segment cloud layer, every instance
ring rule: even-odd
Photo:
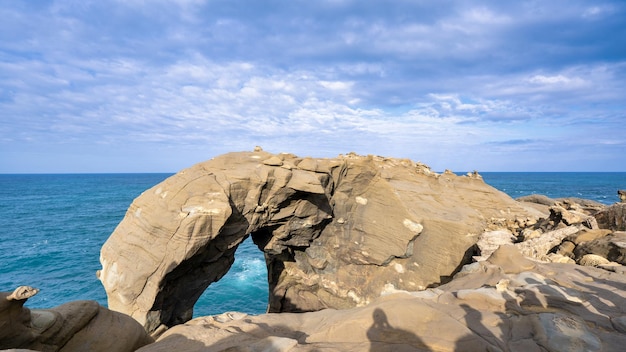
[[[620,132],[626,120],[626,7],[619,1],[553,1],[549,2],[451,1],[426,3],[403,1],[214,1],[194,0],[162,1],[58,1],[16,1],[0,4],[0,156],[0,172],[100,172],[175,171],[227,151],[250,150],[257,144],[271,151],[323,157],[349,152],[413,158],[438,169],[498,171],[625,171],[626,141]]]

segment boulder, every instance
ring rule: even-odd
[[[537,194],[534,194],[530,195],[516,198],[517,201],[521,202],[525,202],[537,204],[542,205],[548,207],[555,205],[556,201],[555,200],[544,195]]]
[[[0,292],[0,349],[14,349],[44,351],[64,351],[68,352],[79,351],[133,351],[154,341],[134,319],[121,313],[112,311],[102,307],[96,301],[75,301],[50,309],[29,309],[23,306],[27,299],[37,294],[38,290],[28,286],[21,286],[12,292]]]
[[[449,284],[419,292],[397,292],[375,299],[370,305],[342,310],[329,309],[299,314],[287,313],[250,316],[239,313],[227,313],[217,316],[198,318],[170,329],[153,344],[140,349],[139,352],[153,352],[179,350],[205,352],[230,350],[235,351],[478,351],[619,351],[626,343],[626,276],[591,267],[583,267],[572,264],[537,263],[525,258],[512,246],[502,246],[488,260],[466,266]]]
[[[615,262],[626,266],[626,232],[622,231],[618,231],[611,234],[594,239],[590,241],[580,243],[575,249],[574,253],[577,258],[581,258],[586,255],[595,255],[600,256],[611,262]]]
[[[342,309],[365,306],[385,293],[400,290],[414,291],[447,282],[462,265],[470,261],[478,235],[485,231],[492,218],[514,223],[515,218],[536,218],[540,213],[486,184],[476,175],[458,176],[450,172],[439,174],[433,172],[425,165],[408,160],[350,154],[333,159],[300,158],[291,154],[270,154],[258,148],[253,152],[230,153],[196,165],[180,172],[148,190],[132,202],[124,218],[102,247],[100,279],[107,293],[109,308],[133,316],[151,333],[162,325],[169,327],[186,322],[192,317],[193,305],[209,285],[222,277],[233,264],[236,247],[249,235],[266,256],[269,286],[269,312],[308,312],[327,308]]]
[[[615,231],[626,231],[626,203],[616,203],[594,214],[595,219],[596,218],[598,226],[602,229],[609,229]]]

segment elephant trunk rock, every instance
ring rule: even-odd
[[[273,155],[259,149],[253,152],[230,153],[196,165],[180,172],[146,191],[131,204],[124,218],[103,246],[100,259],[102,266],[98,276],[107,291],[109,308],[131,315],[149,331],[155,331],[161,324],[169,327],[191,319],[195,302],[210,284],[220,279],[233,264],[236,247],[249,236],[265,254],[268,270],[270,312],[294,312],[315,311],[326,308],[347,308],[365,305],[389,290],[418,290],[440,282],[453,274],[469,258],[468,254],[491,217],[508,217],[500,209],[515,210],[508,213],[531,215],[531,211],[485,183],[479,177],[457,176],[451,173],[437,174],[422,164],[404,160],[351,154],[333,159],[300,158],[290,154]]]

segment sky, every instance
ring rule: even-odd
[[[0,3],[0,173],[174,172],[227,152],[253,150],[256,145],[272,153],[288,152],[299,156],[332,157],[351,152],[409,159],[427,164],[435,171],[626,171],[626,2],[621,0],[477,1],[223,0],[13,0]]]

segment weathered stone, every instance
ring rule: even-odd
[[[560,206],[554,206],[550,208],[551,216],[558,220],[555,222],[562,221],[566,225],[572,225],[581,223],[584,219],[584,215],[581,216],[575,212],[569,211],[564,208]]]
[[[522,254],[527,257],[536,259],[546,261],[546,255],[554,248],[560,245],[563,239],[580,231],[580,228],[575,226],[567,226],[569,227],[562,228],[542,234],[540,237],[514,244]]]
[[[587,254],[591,254],[598,255],[610,261],[619,263],[626,266],[626,232],[618,231],[611,234],[597,238],[593,240],[581,243],[576,248],[574,252],[577,258],[581,258]]]
[[[172,326],[191,319],[194,303],[209,285],[223,276],[232,264],[237,246],[249,235],[266,255],[268,271],[270,312],[296,312],[364,306],[389,290],[418,290],[447,281],[465,263],[469,262],[477,236],[487,228],[487,219],[500,218],[507,224],[515,224],[515,218],[536,218],[540,213],[486,184],[479,178],[424,172],[424,168],[410,161],[372,156],[363,157],[352,153],[337,159],[300,159],[290,154],[274,155],[259,151],[227,154],[184,170],[145,192],[133,202],[122,221],[102,248],[100,278],[107,292],[109,307],[133,316],[151,332],[161,325]],[[296,165],[290,169],[278,165]]]
[[[521,234],[523,241],[526,241],[540,237],[543,233],[539,230],[531,228],[526,228],[522,230]]]
[[[555,199],[555,204],[563,206],[568,210],[572,210],[577,212],[581,212],[587,215],[592,215],[601,210],[605,209],[606,205],[593,200],[585,199],[574,197],[568,197],[566,198],[559,198]]]
[[[552,206],[554,205],[556,201],[555,200],[544,195],[534,194],[517,198],[516,200],[520,202],[525,202],[539,204],[546,206]]]
[[[616,203],[596,213],[594,216],[596,218],[598,225],[601,229],[609,229],[615,231],[626,231],[626,203]]]
[[[564,240],[559,246],[556,253],[561,255],[564,256],[572,258],[574,257],[574,252],[576,245],[572,242],[568,240]]]
[[[230,350],[321,351],[590,351],[622,351],[626,338],[626,276],[599,269],[568,264],[536,263],[524,258],[511,246],[503,246],[487,261],[471,264],[472,269],[462,271],[449,284],[419,292],[397,292],[374,300],[370,305],[342,310],[327,309],[315,312],[297,314],[287,313],[238,317],[201,317],[170,329],[153,344],[138,350],[154,352],[178,350],[205,352]]]
[[[592,254],[585,254],[578,260],[578,264],[582,265],[583,266],[597,266],[604,265],[610,263],[610,261],[604,257],[598,255]]]
[[[505,245],[509,245],[513,244],[516,238],[509,230],[497,230],[493,231],[487,231],[482,233],[479,238],[477,245],[480,255],[481,256],[474,256],[474,260],[477,261],[485,260],[489,258],[493,252],[497,250],[500,246]]]
[[[582,223],[584,226],[590,229],[595,230],[599,229],[599,226],[595,217],[591,216],[590,216],[586,218]]]
[[[35,295],[39,290],[26,286],[20,286],[13,293],[5,292],[0,292],[0,349],[26,349],[49,352],[56,351],[68,352],[79,351],[134,351],[138,348],[153,342],[143,328],[133,319],[121,313],[112,311],[100,306],[94,301],[77,301],[69,303],[50,309],[29,309],[23,306],[27,299]]]
[[[549,253],[546,257],[548,262],[555,263],[569,263],[574,264],[576,263],[571,257],[567,256],[557,253]]]
[[[577,245],[586,242],[592,241],[597,239],[602,238],[612,233],[612,230],[600,229],[595,230],[584,230],[577,233],[573,235],[568,237],[567,240],[572,242]]]

